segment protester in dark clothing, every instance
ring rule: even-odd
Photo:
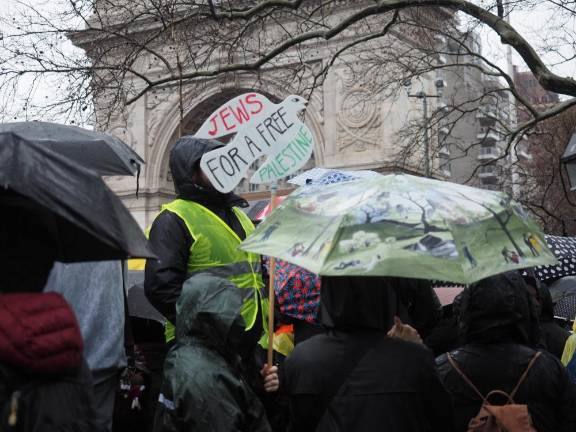
[[[43,430],[86,432],[97,430],[90,372],[82,356],[83,343],[79,328],[74,314],[62,296],[56,293],[15,293],[0,295],[0,430],[10,430],[4,422],[15,422],[16,430]]]
[[[167,211],[162,211],[154,221],[149,234],[149,244],[160,260],[148,260],[146,265],[145,282],[146,295],[152,304],[170,321],[175,320],[175,305],[187,275],[188,256],[194,241],[183,220],[174,213]],[[230,215],[234,206],[243,207],[247,204],[244,199],[233,194],[226,194],[225,200],[221,201],[219,197],[203,189],[190,187],[178,196],[184,199],[195,201],[206,207],[223,220],[241,239],[245,239],[246,235],[237,219]]]
[[[57,293],[41,293],[57,255],[58,243],[56,224],[49,213],[20,195],[1,193],[0,210],[4,221],[0,226],[0,259],[5,265],[0,283],[0,430],[9,430],[4,421],[15,420],[18,426],[16,430],[47,430],[94,431],[96,427],[92,385],[88,368],[83,359],[83,344],[81,334],[74,313],[64,299]]]
[[[112,431],[114,404],[119,383],[120,372],[126,365],[124,345],[124,332],[125,320],[123,272],[121,261],[97,261],[66,264],[55,263],[44,291],[54,291],[63,295],[75,312],[84,341],[84,355],[91,373],[94,386],[94,397],[102,432]]]
[[[185,431],[204,432],[225,432],[234,431],[257,432],[270,430],[262,404],[242,377],[240,359],[236,353],[244,332],[244,324],[240,311],[242,300],[241,291],[229,281],[202,273],[187,280],[176,306],[176,343],[167,355],[164,370],[164,376],[154,428],[154,432],[181,432]]]
[[[262,335],[263,327],[262,319],[257,317],[262,301],[260,290],[263,286],[260,274],[260,257],[241,251],[236,247],[255,227],[238,207],[247,207],[247,201],[231,193],[223,194],[214,189],[200,169],[199,162],[204,154],[224,145],[217,141],[185,136],[177,141],[170,154],[170,167],[177,195],[176,200],[164,206],[162,211],[154,221],[149,234],[150,245],[158,257],[158,261],[148,260],[145,271],[145,292],[152,305],[168,319],[166,341],[171,342],[174,336],[173,324],[175,317],[175,304],[178,299],[184,282],[198,265],[202,267],[199,271],[221,275],[228,271],[230,278],[244,276],[244,280],[234,280],[235,285],[244,290],[244,303],[254,302],[243,309],[253,314],[247,321],[247,331],[241,344],[242,356],[248,362],[252,361],[256,344]],[[200,238],[195,238],[193,232]]]
[[[428,335],[424,341],[425,345],[432,350],[435,356],[438,356],[457,348],[461,345],[459,336],[457,318],[454,311],[455,307],[454,303],[443,307],[443,316],[442,318]]]
[[[422,345],[386,336],[393,325],[399,301],[397,294],[400,285],[374,287],[380,278],[360,277],[323,277],[322,282],[321,321],[328,328],[323,334],[315,336],[298,345],[286,360],[280,375],[282,389],[289,395],[291,408],[291,431],[357,431],[388,430],[397,432],[428,431],[450,431],[451,415],[448,397],[437,376],[432,354]]]
[[[324,330],[321,326],[314,324],[301,320],[294,319],[291,321],[294,328],[294,344],[297,345],[314,336],[318,334],[323,334]]]
[[[538,308],[519,274],[513,272],[491,277],[474,284],[463,292],[458,325],[465,345],[450,353],[456,363],[484,396],[494,389],[511,393],[536,352],[535,347],[539,340]],[[527,404],[535,429],[541,432],[566,432],[576,430],[576,387],[571,383],[561,363],[549,353],[542,352],[529,372],[525,381],[519,388],[513,401],[519,404]],[[457,432],[466,431],[469,421],[478,414],[482,401],[450,364],[445,354],[436,360],[443,383],[451,396],[454,413],[454,425]],[[490,401],[498,405],[506,402],[497,397]]]
[[[459,314],[461,304],[462,292],[454,297],[453,303],[443,307],[443,314],[442,318],[424,340],[425,345],[433,351],[436,357],[440,355],[460,347],[462,343],[458,328]]]
[[[570,335],[570,333],[559,325],[554,320],[554,307],[549,289],[544,284],[540,284],[538,288],[540,308],[540,321],[542,340],[548,352],[552,354],[560,360],[567,340]]]
[[[442,317],[442,306],[434,290],[430,281],[419,279],[395,278],[387,277],[381,279],[383,284],[394,287],[399,296],[399,300],[402,308],[405,308],[405,313],[400,312],[401,319],[415,328],[423,339],[427,337]]]
[[[569,332],[557,324],[554,320],[554,305],[552,302],[552,296],[550,295],[550,291],[546,286],[542,285],[540,288],[540,326],[542,330],[542,338],[547,350],[555,356],[559,361],[562,357],[562,353],[566,344],[566,342],[570,336],[570,332]]]
[[[147,261],[145,272],[145,286],[146,294],[151,303],[172,323],[175,319],[175,306],[187,276],[188,258],[194,241],[183,219],[173,212],[163,210],[154,221],[149,234],[150,245],[159,259]],[[196,202],[206,207],[220,218],[243,240],[247,235],[232,210],[233,206],[248,207],[247,201],[232,193],[222,194],[204,184],[200,178],[199,162],[203,154],[223,146],[218,141],[195,139],[191,137],[182,137],[171,152],[170,167],[176,192],[178,198]]]
[[[559,325],[554,320],[554,307],[550,291],[545,284],[540,281],[534,274],[532,270],[528,270],[527,274],[523,274],[524,281],[533,300],[537,304],[540,326],[540,338],[538,346],[546,350],[551,353],[560,360],[567,340],[570,333]]]

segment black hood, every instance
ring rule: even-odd
[[[222,142],[215,140],[203,139],[192,136],[182,136],[174,145],[170,153],[169,165],[172,175],[177,196],[182,199],[191,200],[207,206],[213,205],[229,207],[238,206],[243,208],[248,207],[248,203],[240,197],[232,193],[223,194],[215,190],[206,188],[194,183],[193,178],[193,173],[200,169],[199,164],[201,157],[206,153],[224,146]]]
[[[191,136],[184,136],[177,140],[170,152],[169,166],[172,174],[176,192],[179,196],[186,189],[196,186],[192,179],[192,174],[199,169],[198,163],[204,154],[211,151],[224,146],[224,144],[216,140],[202,139]]]
[[[513,342],[533,346],[538,343],[539,337],[538,306],[530,293],[526,284],[518,272],[508,272],[481,280],[464,290],[459,307],[459,330],[461,335],[466,343],[484,343]]]
[[[539,284],[538,290],[539,294],[540,308],[540,322],[553,322],[554,318],[554,306],[551,294],[548,288],[543,284]]]
[[[525,275],[523,272],[522,276],[526,284],[527,284],[532,295],[536,297],[537,304],[539,309],[540,322],[553,322],[554,316],[554,303],[550,291],[547,286],[536,277],[532,269],[528,269]]]
[[[322,285],[320,315],[321,322],[324,326],[341,330],[357,330],[366,329],[387,331],[393,326],[393,319],[398,307],[399,300],[393,287],[386,283],[387,278],[375,277],[354,277],[322,277]]]

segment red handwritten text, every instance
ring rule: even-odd
[[[210,118],[211,129],[207,132],[211,136],[215,136],[223,129],[229,132],[235,131],[238,127],[248,121],[263,110],[264,106],[263,102],[259,99],[257,94],[253,93],[249,93],[244,96],[244,98],[231,101],[232,103],[225,105]]]

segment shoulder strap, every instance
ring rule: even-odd
[[[457,364],[453,358],[450,354],[451,353],[447,353],[447,358],[449,362],[453,368],[462,378],[474,391],[483,401],[485,401],[485,397],[478,389],[469,379]]]
[[[519,388],[526,378],[530,370],[539,356],[541,355],[541,351],[537,351],[532,358],[528,365],[526,369],[520,378],[518,382],[510,395],[511,398],[514,399],[516,393]]]
[[[469,379],[459,367],[451,355],[447,352],[447,358],[451,365],[454,369],[462,378],[475,392],[482,400],[487,400],[478,389]],[[534,355],[531,360],[515,387],[509,396],[506,394],[509,398],[509,400],[513,400],[517,391],[521,385],[524,381],[535,362],[537,358],[541,355],[541,351],[537,351]],[[504,394],[506,393],[500,392]]]

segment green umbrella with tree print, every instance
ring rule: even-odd
[[[242,249],[282,259],[305,268],[314,273],[333,276],[356,275],[392,276],[441,280],[467,284],[504,271],[555,263],[556,259],[548,248],[542,232],[521,206],[505,194],[442,181],[401,174],[396,174],[324,186],[304,186],[293,193],[240,245]]]

